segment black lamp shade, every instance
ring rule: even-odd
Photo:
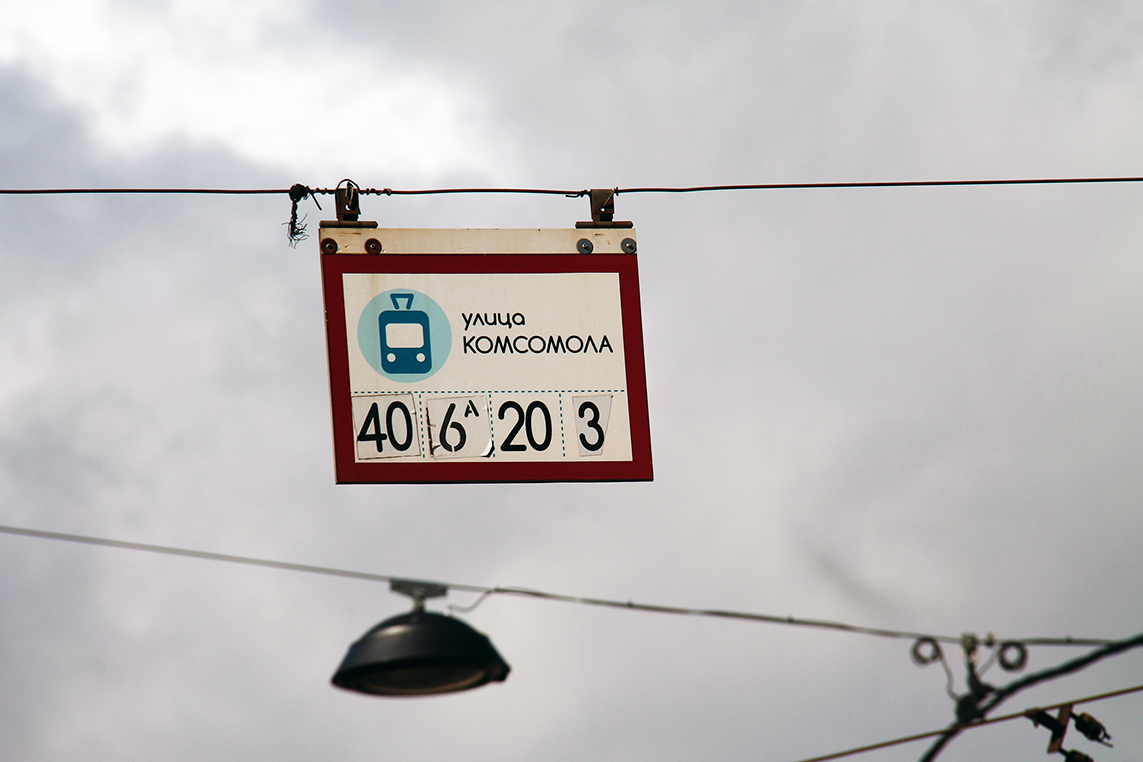
[[[385,620],[369,631],[351,646],[332,680],[333,684],[345,689],[373,695],[412,696],[446,693],[474,688],[489,682],[505,680],[510,669],[487,637],[460,620],[433,612],[415,611]]]

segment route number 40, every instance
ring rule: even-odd
[[[368,460],[421,455],[415,403],[411,394],[374,397],[355,397],[352,401],[357,443],[357,459]]]

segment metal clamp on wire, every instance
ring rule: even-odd
[[[361,213],[360,206],[360,188],[355,182],[349,179],[344,179],[337,186],[335,192],[335,198],[337,221],[322,220],[320,224],[321,228],[377,228],[379,224],[375,221],[363,221],[359,219]]]
[[[589,193],[592,221],[576,221],[576,229],[607,228],[633,228],[633,221],[614,221],[614,199],[617,189],[591,189]]]

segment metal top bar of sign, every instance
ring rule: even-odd
[[[319,235],[322,253],[328,254],[374,255],[379,254],[407,255],[414,254],[583,254],[588,247],[593,254],[634,254],[637,248],[635,231],[629,228],[569,229],[383,229],[360,227],[348,227],[322,220]],[[591,247],[583,244],[586,239]]]

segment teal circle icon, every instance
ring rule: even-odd
[[[376,296],[365,306],[359,318],[357,332],[359,347],[365,359],[374,370],[390,380],[402,383],[414,383],[430,377],[443,366],[449,355],[452,343],[451,327],[445,313],[435,301],[424,293],[411,289],[392,289]]]

